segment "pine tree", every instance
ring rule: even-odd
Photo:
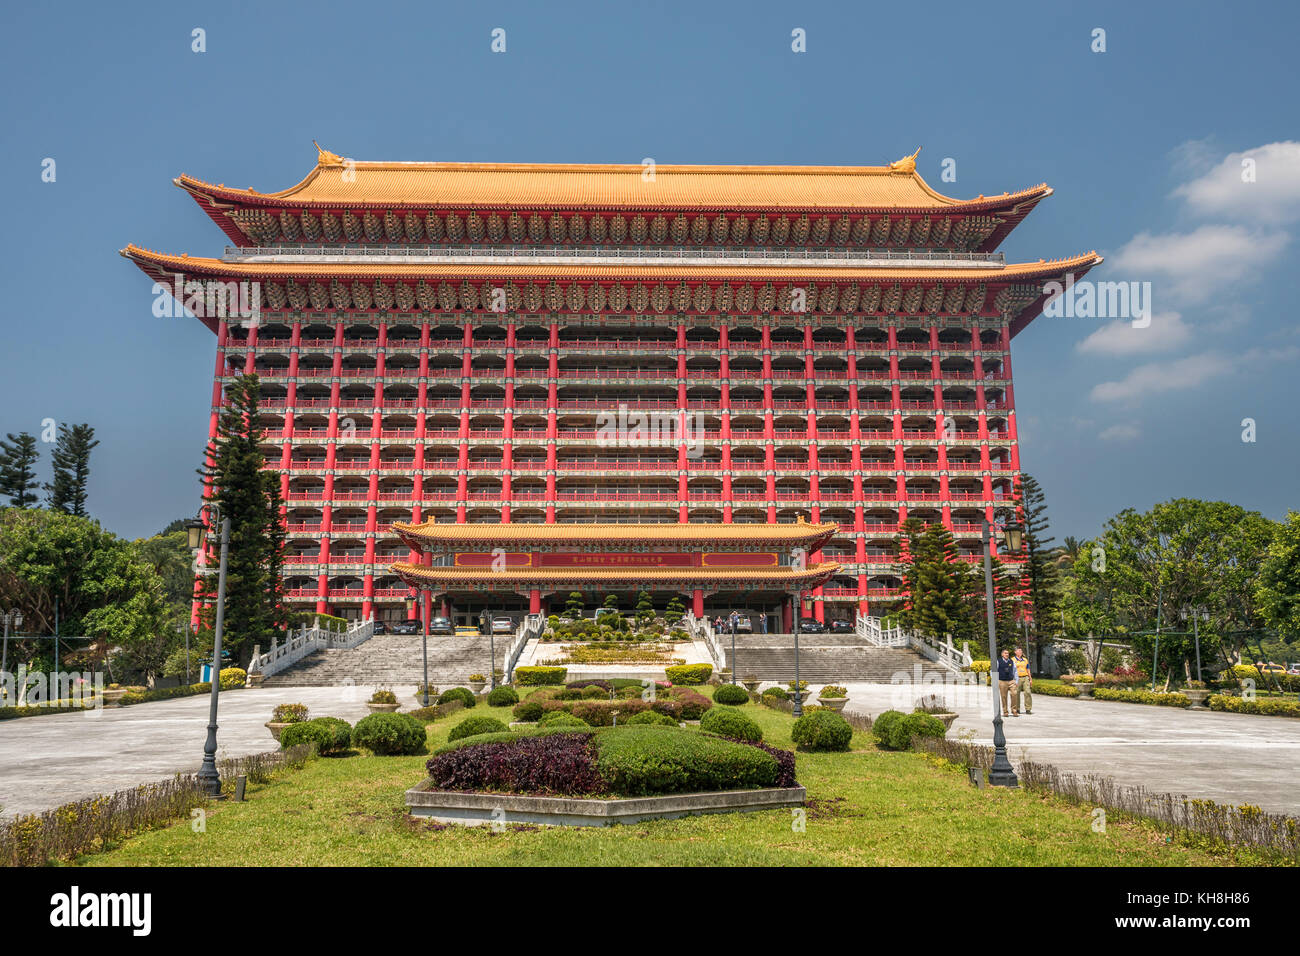
[[[573,620],[581,620],[585,611],[585,604],[582,592],[570,592],[565,607],[565,615]]]
[[[226,390],[227,404],[220,414],[212,464],[199,472],[213,483],[209,500],[231,524],[228,558],[223,645],[235,662],[246,664],[254,645],[269,646],[273,637],[281,638],[288,624],[281,571],[286,537],[277,475],[264,469],[265,462],[258,445],[265,439],[258,412],[260,386],[256,375],[238,377]],[[215,601],[218,585],[217,573],[206,574],[202,582],[203,600],[210,605]],[[205,622],[210,626],[215,607],[205,609]]]
[[[1017,482],[1016,491],[1024,540],[1023,547],[1025,557],[1021,580],[1027,597],[1036,668],[1041,666],[1042,634],[1056,616],[1060,601],[1061,571],[1056,559],[1055,549],[1049,547],[1055,539],[1047,535],[1049,524],[1044,492],[1032,476],[1024,473]]]
[[[49,507],[53,510],[81,517],[87,517],[86,504],[90,453],[99,443],[94,437],[94,428],[87,423],[74,425],[60,424],[58,440],[51,456],[53,471],[53,482],[45,485]]]
[[[36,479],[35,466],[39,456],[35,437],[26,432],[21,432],[16,436],[10,432],[7,436],[8,441],[0,441],[0,496],[7,496],[14,507],[25,508],[36,504],[39,485]]]
[[[940,524],[926,524],[917,519],[909,519],[902,525],[902,535],[907,541],[909,554],[903,577],[908,595],[902,617],[904,625],[940,641],[950,634],[955,638],[968,638],[973,630],[971,597],[973,592],[974,579],[965,563],[961,561],[951,532]]]
[[[645,625],[654,618],[654,607],[650,596],[648,592],[642,590],[638,595],[638,601],[636,607],[636,618],[640,624]]]

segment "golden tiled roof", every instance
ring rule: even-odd
[[[800,568],[774,567],[720,566],[674,568],[622,566],[614,568],[551,568],[492,570],[488,568],[432,567],[400,562],[390,565],[389,570],[410,584],[441,584],[450,588],[460,584],[470,585],[488,582],[505,586],[516,585],[524,586],[581,581],[596,584],[629,581],[658,581],[679,583],[735,581],[754,588],[764,585],[791,586],[797,584],[812,586],[834,574],[841,566],[833,561]]]
[[[300,206],[348,206],[608,209],[613,208],[725,209],[730,210],[786,209],[805,210],[835,209],[964,210],[1010,206],[1051,193],[1045,183],[1019,192],[968,200],[948,198],[933,190],[916,171],[914,156],[886,166],[788,166],[656,165],[651,176],[641,164],[549,164],[425,162],[352,162],[320,149],[317,166],[300,182],[286,190],[268,193],[215,185],[182,174],[175,183],[192,193],[219,201],[267,203]]]
[[[169,272],[255,279],[336,277],[340,278],[483,279],[559,279],[594,280],[681,279],[755,281],[796,279],[913,281],[942,280],[970,282],[1015,282],[1055,276],[1090,267],[1102,261],[1095,251],[1068,258],[1009,264],[1001,268],[922,268],[910,269],[855,267],[809,266],[796,267],[740,263],[721,265],[699,265],[643,266],[620,262],[607,265],[396,263],[379,265],[348,263],[227,262],[214,258],[167,255],[130,244],[119,252],[147,271],[154,268]]]
[[[801,520],[793,523],[747,524],[723,523],[695,523],[603,524],[597,523],[565,524],[487,523],[459,524],[425,522],[420,524],[394,523],[391,529],[405,539],[463,545],[494,543],[570,544],[595,542],[626,544],[681,544],[698,542],[713,545],[729,544],[806,543],[834,535],[838,530],[837,523],[811,524]]]

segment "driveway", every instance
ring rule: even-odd
[[[1025,757],[1069,771],[1106,775],[1123,784],[1140,785],[1150,790],[1234,804],[1251,803],[1269,811],[1300,816],[1300,794],[1295,787],[1300,760],[1300,720],[1114,702],[1090,701],[1035,695],[1033,713],[1003,720],[1012,766]],[[909,711],[921,693],[941,693],[959,715],[948,736],[973,733],[973,743],[992,745],[993,698],[988,687],[927,685],[920,691],[915,685],[849,684],[850,702],[845,709],[874,716],[891,707]]]
[[[74,800],[198,770],[203,757],[210,698],[204,695],[78,713],[55,714],[0,721],[0,813],[6,816],[51,808]],[[276,750],[278,746],[264,725],[276,704],[290,702],[306,703],[312,716],[338,716],[354,723],[366,714],[371,688],[358,687],[243,689],[219,695],[218,759]]]

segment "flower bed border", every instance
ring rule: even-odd
[[[404,794],[409,815],[415,818],[472,826],[497,823],[560,826],[606,826],[711,813],[740,812],[799,807],[805,804],[806,790],[802,785],[786,788],[734,790],[642,797],[619,797],[603,799],[499,793],[438,791],[431,789],[431,780],[427,778]]]

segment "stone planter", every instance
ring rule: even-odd
[[[751,695],[757,693],[758,688],[761,684],[761,680],[742,680],[740,682]]]
[[[952,724],[959,715],[955,713],[933,713],[932,716],[944,722],[945,732],[950,729]]]
[[[377,712],[389,713],[397,711],[400,707],[400,703],[385,703],[367,702],[366,706],[371,713],[379,713]]]
[[[292,722],[281,722],[269,721],[264,724],[270,731],[274,739],[279,740],[284,729],[292,725]]]
[[[1095,684],[1092,682],[1076,682],[1073,686],[1079,690],[1079,699],[1093,700],[1093,691]]]
[[[468,686],[472,693],[476,696],[480,695],[486,686],[487,681],[473,681],[468,682]]]
[[[848,702],[848,697],[833,698],[819,697],[817,699],[820,705],[831,709],[837,712],[842,711]]]
[[[260,687],[265,679],[266,675],[260,672],[252,672],[247,675],[246,686],[252,688],[256,688]]]
[[[1208,689],[1191,689],[1185,688],[1182,692],[1190,701],[1190,705],[1189,709],[1207,709],[1206,701],[1212,692]]]
[[[117,706],[119,701],[128,692],[123,687],[116,689],[105,689],[102,694],[103,698],[104,706]]]

